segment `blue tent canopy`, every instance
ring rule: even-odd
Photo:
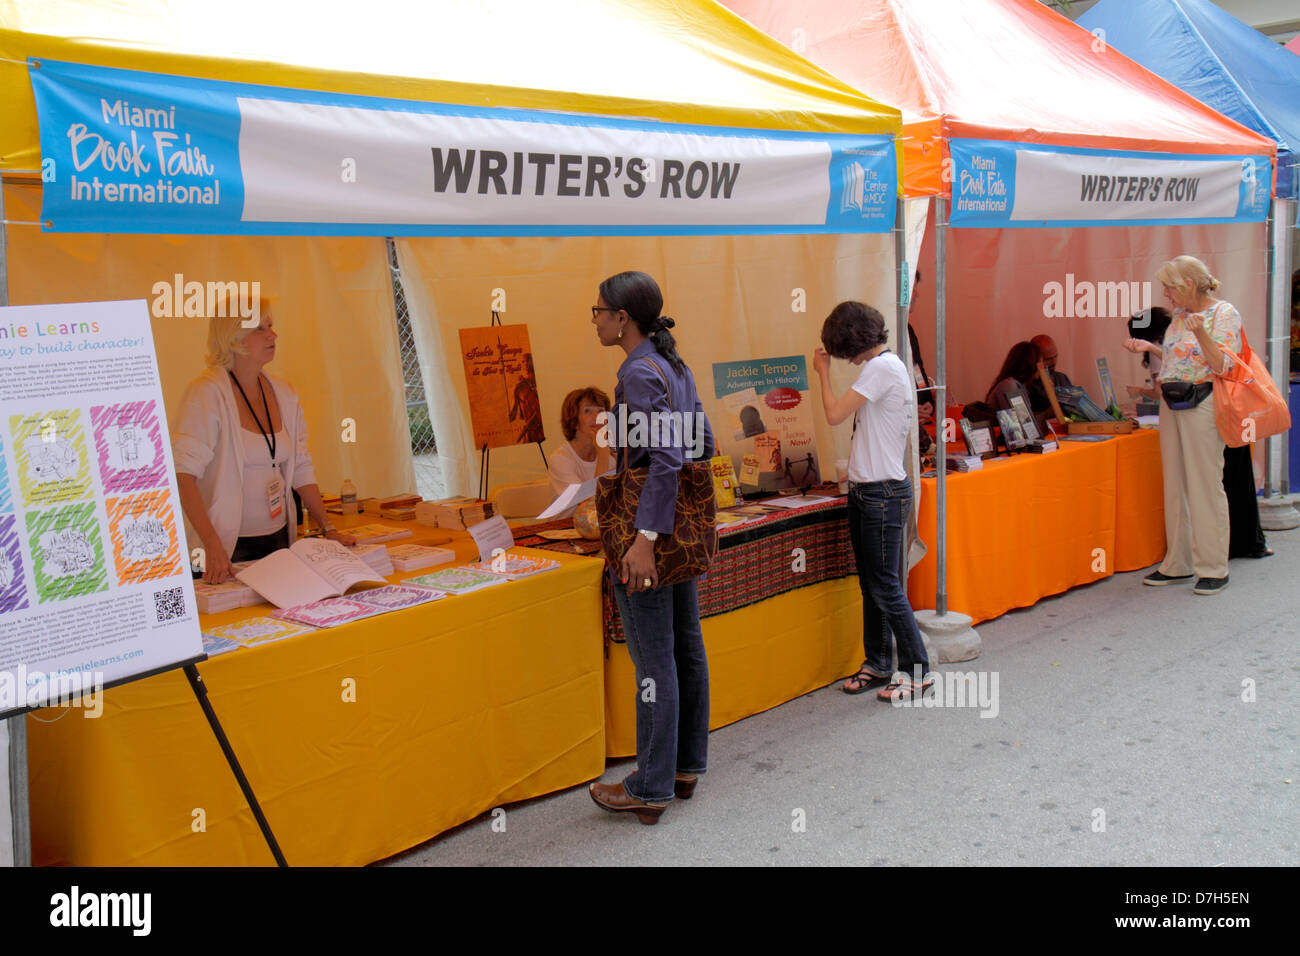
[[[1104,30],[1105,43],[1224,115],[1278,143],[1277,196],[1291,199],[1300,193],[1300,58],[1207,0],[1102,0],[1077,19],[1078,25],[1090,31]]]

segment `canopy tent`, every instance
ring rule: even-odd
[[[445,360],[457,326],[485,324],[500,291],[508,300],[504,321],[533,321],[543,415],[555,423],[564,387],[612,379],[613,355],[594,360],[585,311],[599,277],[630,267],[658,271],[680,325],[682,351],[707,380],[707,360],[808,351],[829,293],[888,302],[894,297],[892,237],[901,159],[894,143],[901,117],[767,38],[709,0],[459,0],[432,5],[419,0],[329,0],[303,7],[242,0],[215,6],[202,0],[0,0],[0,170],[5,180],[0,207],[0,304],[155,298],[172,281],[259,281],[276,299],[280,374],[297,383],[323,487],[353,476],[364,495],[407,490],[412,482],[390,271],[383,236],[403,235],[399,247],[431,403],[439,396],[437,431],[451,491],[469,491],[473,452],[459,362]],[[713,148],[745,153],[735,193],[693,196],[689,170],[681,182],[694,205],[556,217],[507,209],[513,178],[499,169],[467,181],[466,200],[485,195],[496,207],[429,203],[439,175],[428,168],[430,129],[517,134],[564,159],[585,153],[582,183],[587,201],[607,178],[591,157],[629,142],[661,165],[665,200],[671,146],[702,167]],[[185,310],[153,321],[165,402],[174,413],[183,386],[200,371],[206,324]],[[401,151],[425,159],[404,202],[391,164]],[[137,182],[152,148],[175,182]],[[177,160],[166,135],[184,132],[205,145]],[[551,267],[563,287],[529,285]],[[443,184],[461,180],[446,151]],[[775,215],[745,219],[751,200]]]
[[[1061,352],[1058,368],[1095,391],[1094,356],[1106,357],[1118,383],[1142,381],[1137,361],[1121,348],[1124,317],[1148,303],[1149,281],[1159,263],[1177,253],[1198,252],[1211,263],[1258,338],[1262,338],[1264,231],[1275,144],[1218,113],[1113,50],[1036,0],[969,0],[961,4],[909,3],[902,0],[810,0],[796,8],[771,0],[725,0],[731,9],[861,90],[898,104],[904,113],[905,193],[952,202],[952,225],[964,227],[959,241],[949,236],[942,204],[926,235],[940,272],[934,304],[935,338],[929,335],[930,302],[922,301],[912,316],[923,353],[935,346],[937,380],[947,386],[949,402],[982,399],[1010,344],[1040,332],[1054,336]],[[1138,291],[1100,312],[1049,309],[1049,290],[1103,284]],[[1169,202],[1168,190],[1190,174],[1205,191],[1192,203]],[[930,262],[930,250],[908,249],[909,264]],[[947,351],[963,357],[950,373],[944,365]],[[943,464],[939,468],[940,521],[945,484]],[[1200,203],[1211,194],[1219,196],[1217,209]],[[945,309],[957,312],[960,321],[946,324]],[[1158,224],[1158,231],[1129,227]]]
[[[359,44],[355,6],[341,1],[312,6],[310,18],[251,0],[224,5],[218,18],[201,0],[133,0],[106,8],[89,0],[30,3],[0,0],[0,91],[13,108],[0,134],[0,167],[13,179],[45,172],[42,236],[29,227],[11,228],[15,303],[107,296],[148,298],[154,282],[177,272],[141,250],[158,244],[50,235],[49,230],[283,235],[598,234],[620,231],[638,235],[881,231],[891,227],[899,159],[887,138],[899,129],[900,115],[826,74],[708,0],[578,0],[542,5],[516,0],[428,5],[412,0],[382,0],[367,6],[363,30],[377,42]],[[596,221],[578,215],[548,231],[522,215],[485,228],[473,208],[451,229],[440,224],[438,208],[413,221],[397,221],[419,199],[383,191],[393,177],[373,174],[361,159],[357,181],[340,187],[337,157],[380,153],[366,139],[389,145],[399,119],[516,123],[585,147],[579,129],[606,146],[611,139],[652,140],[663,128],[698,152],[725,138],[750,146],[753,169],[781,150],[806,149],[821,166],[821,193],[838,193],[839,146],[885,137],[890,175],[879,221],[842,224],[857,212],[821,198],[825,221],[690,218],[687,209]],[[259,279],[281,298],[283,372],[299,384],[313,433],[331,432],[344,417],[356,420],[357,443],[320,447],[321,473],[334,485],[349,475],[377,494],[411,485],[397,356],[367,351],[392,340],[394,317],[379,244],[333,240],[357,262],[323,267],[305,284],[306,269],[273,261],[288,245],[170,238],[192,270],[206,277]],[[68,120],[91,121],[100,99],[112,114],[115,90],[130,107],[165,107],[156,98],[171,95],[213,145],[205,153],[226,167],[224,209],[190,205],[178,211],[101,203],[89,213],[72,213],[67,169],[81,165],[64,140]],[[166,396],[173,401],[198,368],[202,323],[155,322]],[[468,407],[458,398],[434,413],[452,490],[470,490]],[[284,211],[259,224],[246,221],[256,187],[264,199],[291,191],[324,222]],[[751,178],[750,197],[786,196],[803,184],[779,167],[767,179]],[[494,282],[476,295],[476,304],[439,317],[445,326],[483,323]],[[435,337],[417,328],[426,364],[457,378],[461,370],[439,360]],[[341,109],[359,117],[350,140],[321,142]],[[547,421],[557,420],[560,397],[538,367]],[[860,235],[849,258],[878,255],[888,244]],[[749,328],[742,310],[731,317],[742,338],[763,340],[762,321]],[[354,204],[329,218],[315,212],[338,193]],[[38,129],[32,87],[43,83],[47,129]],[[256,127],[272,142],[255,151],[245,137],[233,144],[232,126],[245,136]],[[576,326],[548,327],[548,342],[560,347]],[[220,110],[242,110],[257,96],[274,106],[262,115]],[[721,282],[698,268],[691,273],[710,286],[740,285],[734,274]],[[31,222],[36,193],[12,199]],[[444,393],[455,391],[425,368],[426,384]],[[81,263],[110,258],[115,264],[109,275]],[[321,123],[305,115],[326,105],[337,112]],[[832,262],[846,257],[832,242],[819,247]],[[690,301],[699,291],[679,284],[679,301]],[[247,167],[253,154],[261,164],[257,185]],[[426,130],[399,131],[408,147]],[[354,360],[342,343],[364,343]],[[363,290],[354,286],[358,270],[367,276]],[[120,114],[100,116],[109,129]],[[293,315],[312,316],[294,329]],[[335,159],[321,170],[320,153]]]
[[[903,116],[906,195],[950,195],[952,176],[945,178],[943,162],[954,139],[999,140],[1107,150],[1133,150],[1206,155],[1272,154],[1262,140],[1244,135],[1240,126],[1104,46],[1037,0],[969,0],[960,4],[918,3],[901,0],[814,0],[796,6],[769,0],[726,0],[726,6],[853,86],[901,107]]]
[[[1098,35],[1105,43],[1219,112],[1277,143],[1277,196],[1295,198],[1300,189],[1300,61],[1276,43],[1208,0],[1102,0],[1078,18],[1078,25]]]
[[[1277,143],[1276,197],[1293,201],[1300,196],[1300,59],[1208,0],[1102,0],[1079,18],[1077,24],[1102,38],[1110,46],[1216,110]],[[1274,376],[1281,382],[1288,381],[1288,347],[1273,347],[1284,339],[1289,311],[1290,273],[1299,236],[1294,231],[1295,209],[1282,204],[1274,217],[1280,229],[1291,227],[1290,241],[1276,241],[1270,300],[1275,329],[1269,350]],[[1288,469],[1282,464],[1282,488],[1286,491]],[[1279,442],[1285,463],[1287,445]]]

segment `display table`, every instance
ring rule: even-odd
[[[1158,431],[1144,430],[1094,443],[1062,441],[1059,451],[1045,455],[1026,454],[986,461],[981,471],[947,476],[947,580],[948,608],[982,621],[1111,574],[1155,564],[1164,554],[1164,528]],[[936,584],[936,480],[923,478],[918,524],[920,538],[931,546],[928,555],[911,570],[908,592],[913,608],[934,608]]]
[[[709,573],[698,582],[702,629],[710,673],[710,729],[717,729],[776,706],[857,671],[862,659],[860,593],[848,532],[845,503],[841,497],[837,502],[720,530],[719,553]],[[611,758],[635,754],[635,707],[637,688],[634,668],[616,614],[606,617],[606,751]],[[803,550],[802,563],[796,563],[795,548]]]
[[[495,807],[596,779],[604,769],[603,665],[600,638],[600,562],[548,553],[563,563],[559,569],[491,588],[212,658],[198,665],[212,701],[290,865],[361,865],[404,850]],[[271,856],[184,676],[175,671],[107,691],[103,718],[87,721],[77,709],[36,712],[28,717],[34,862],[42,865],[270,865]],[[205,627],[269,612],[265,605],[204,617]],[[467,534],[452,542],[461,562],[477,557]]]
[[[1162,464],[1158,429],[1143,429],[1126,436],[1116,436],[1116,511],[1114,572],[1126,572],[1149,567],[1162,561],[1166,550]]]

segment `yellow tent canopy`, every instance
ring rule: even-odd
[[[265,0],[114,0],[0,0],[0,100],[6,105],[0,132],[0,171],[37,170],[40,152],[36,114],[25,60],[31,57],[235,82],[466,105],[566,111],[726,126],[835,133],[898,134],[901,114],[852,89],[710,0],[447,0],[368,0],[269,3]]]

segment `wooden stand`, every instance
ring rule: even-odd
[[[1065,429],[1067,434],[1127,434],[1133,432],[1137,426],[1129,420],[1104,422],[1071,422],[1067,420],[1056,395],[1054,384],[1046,367],[1040,364],[1038,371],[1055,416]]]

